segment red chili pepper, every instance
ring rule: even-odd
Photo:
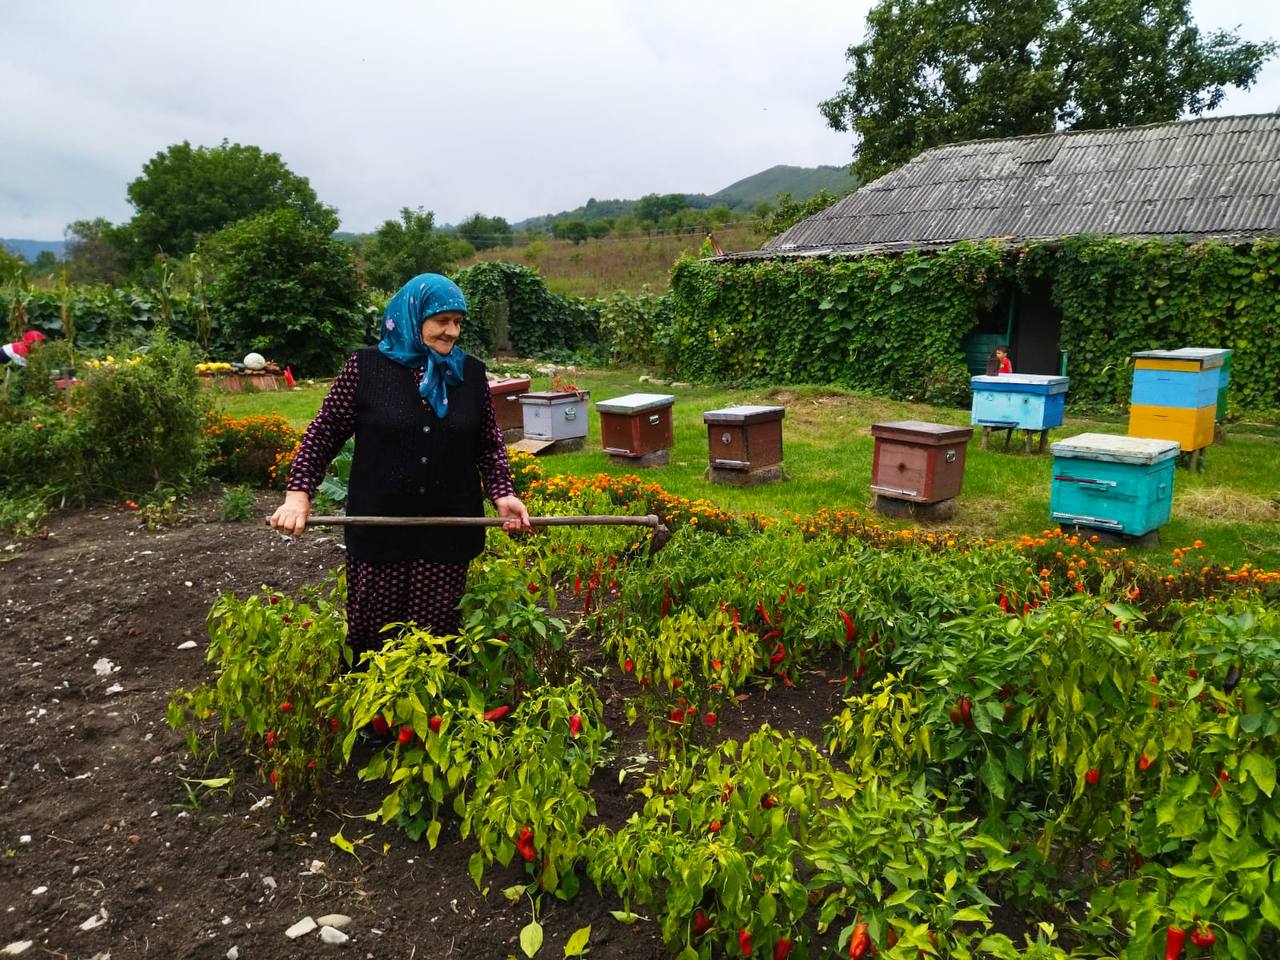
[[[507,705],[501,705],[485,712],[482,718],[487,721],[494,721],[502,719],[509,713],[511,708]]]
[[[850,939],[848,957],[852,960],[862,960],[870,945],[870,940],[867,932],[868,924],[860,923],[855,926]]]
[[[785,960],[791,952],[792,948],[792,941],[786,937],[781,937],[774,946],[773,956],[774,960]]]
[[[676,708],[670,711],[669,717],[672,722],[678,724],[682,724],[685,716],[685,711],[681,708]]]
[[[631,658],[627,658],[624,663],[623,667],[625,673],[630,673],[634,668],[634,663]]]
[[[438,715],[434,715],[429,719],[428,724],[429,728],[432,733],[439,733],[442,723],[442,717]]]
[[[960,703],[960,711],[962,720],[966,727],[971,729],[973,728],[972,711],[972,706],[971,701],[967,698],[961,698]]]
[[[571,737],[576,738],[580,735],[583,725],[581,715],[575,714],[569,718],[569,728]]]
[[[276,741],[276,734],[273,732],[267,732],[265,739],[268,750],[273,749]]]
[[[574,596],[576,597],[581,593],[582,585],[580,576],[575,575],[574,586]]]
[[[739,948],[743,956],[750,956],[752,948],[752,933],[745,927],[738,930],[738,942]]]
[[[1093,786],[1098,784],[1100,780],[1100,771],[1096,768],[1089,768],[1085,775],[1085,780],[1088,785]]]
[[[1190,939],[1193,945],[1200,947],[1212,947],[1216,942],[1216,936],[1212,929],[1206,926],[1196,928],[1190,935]]]
[[[400,745],[407,745],[414,737],[414,732],[411,726],[406,725],[400,728],[397,738]]]
[[[738,608],[733,608],[731,620],[735,632],[740,631],[740,622]]]
[[[516,846],[518,851],[526,862],[534,862],[537,857],[536,849],[532,841],[533,841],[534,832],[527,826],[522,828],[521,832],[516,841]]]
[[[786,653],[785,649],[779,641],[776,646],[769,660],[770,668],[775,669],[785,657]]]
[[[1188,670],[1188,676],[1192,679],[1197,679],[1198,675],[1197,669],[1193,667]]]
[[[701,936],[707,932],[712,926],[712,922],[701,909],[695,911],[693,926],[693,932],[695,936]]]
[[[379,736],[386,736],[389,732],[390,728],[386,719],[380,714],[373,716],[371,726],[375,734]]]
[[[529,593],[534,594],[538,594],[539,590],[538,584],[533,583],[528,584],[528,589]]]
[[[710,822],[708,829],[712,833],[719,833],[722,828],[722,824],[720,820],[714,820]]]
[[[280,712],[286,713],[292,710],[293,705],[290,702],[286,701],[280,704],[279,707]]]
[[[332,718],[330,721],[330,728],[332,733],[337,733],[339,729],[339,720],[336,718]]]
[[[708,727],[715,727],[717,720],[717,714],[714,712],[707,712],[705,715],[705,722]]]
[[[762,808],[768,810],[776,806],[777,802],[775,798],[768,794],[766,794],[762,797],[761,804]]]
[[[1027,602],[1022,603],[1022,616],[1026,617],[1031,609],[1031,605]]]
[[[856,635],[856,628],[850,616],[843,610],[838,610],[839,615],[844,624],[845,631],[844,638],[844,643],[846,646],[852,643]]]
[[[758,602],[756,609],[757,613],[761,616],[765,623],[771,627],[773,626],[773,622],[763,604],[762,600]]]
[[[1142,771],[1146,771],[1150,766],[1152,762],[1145,754],[1140,756],[1139,763],[1139,769]]]
[[[954,724],[959,725],[962,721],[960,710],[955,707],[950,709],[948,714],[950,719]]]
[[[1165,960],[1180,960],[1186,939],[1186,931],[1180,928],[1171,926],[1167,928],[1165,943]]]
[[[711,659],[711,666],[713,670],[717,671],[721,670],[722,666],[722,661],[718,659]]]
[[[1009,611],[1009,601],[1007,595],[1001,594],[999,598],[999,604],[1003,613],[1007,614]]]
[[[671,605],[671,597],[667,595],[664,599],[661,607],[660,618],[664,618],[668,615]]]
[[[271,770],[269,777],[270,781],[273,786],[277,786],[279,782],[279,777],[277,771]]]

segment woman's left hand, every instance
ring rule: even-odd
[[[502,527],[510,534],[531,531],[532,527],[530,523],[527,509],[520,499],[514,496],[507,496],[496,499],[494,503],[499,516],[506,520]]]

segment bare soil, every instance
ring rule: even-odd
[[[218,523],[219,498],[207,495],[184,502],[176,526],[148,532],[135,514],[104,507],[56,515],[43,537],[0,544],[0,658],[6,690],[0,697],[0,949],[12,941],[34,941],[26,956],[90,958],[224,958],[234,945],[243,960],[266,960],[335,954],[382,958],[489,958],[521,955],[517,933],[530,919],[529,901],[510,905],[499,891],[521,879],[516,869],[491,871],[487,896],[476,890],[465,868],[473,847],[447,828],[434,852],[392,828],[354,819],[378,807],[378,784],[360,784],[351,771],[304,813],[283,823],[270,803],[254,808],[268,793],[253,763],[232,746],[207,767],[198,766],[163,719],[170,692],[207,680],[205,615],[217,594],[254,592],[265,584],[286,593],[319,581],[343,560],[339,537],[314,531],[294,542],[252,523]],[[654,923],[619,924],[608,911],[621,907],[586,884],[570,904],[545,897],[540,918],[547,936],[541,957],[559,957],[570,934],[589,923],[594,960],[668,957]],[[793,689],[754,693],[721,724],[721,736],[741,737],[765,722],[817,739],[840,690],[815,676]],[[599,688],[618,747],[592,782],[601,820],[618,825],[639,805],[617,775],[643,748],[643,733],[625,725],[621,678],[593,650],[578,653],[606,672]],[[283,933],[295,920],[334,913],[351,916],[347,947],[323,945],[315,932],[292,942]],[[221,776],[236,775],[229,791],[199,790],[194,804],[182,780]],[[341,827],[348,838],[372,834],[353,858],[329,842]],[[264,516],[273,501],[262,498],[256,508]]]

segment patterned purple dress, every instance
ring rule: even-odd
[[[420,560],[385,563],[376,563],[347,558],[347,605],[348,641],[357,653],[381,646],[380,631],[385,624],[412,621],[438,635],[456,632],[461,624],[457,606],[466,589],[468,563],[445,563]],[[355,431],[358,361],[354,354],[336,377],[316,417],[305,432],[291,470],[287,490],[304,492],[312,496],[322,481],[328,465]],[[486,404],[484,438],[478,465],[487,497],[492,501],[514,494],[513,480],[502,436],[491,401]],[[420,382],[422,370],[414,373]]]

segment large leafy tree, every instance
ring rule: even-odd
[[[472,244],[475,250],[483,250],[501,246],[510,246],[513,241],[513,230],[506,219],[498,216],[487,217],[478,212],[471,217],[459,224],[457,228],[458,235]]]
[[[363,245],[361,252],[366,277],[372,286],[385,290],[396,290],[414,276],[424,272],[444,273],[448,268],[454,253],[450,239],[434,230],[434,215],[432,211],[414,210],[407,207],[401,209],[401,220],[386,220]]]
[[[194,250],[201,237],[210,235],[235,222],[266,211],[285,209],[295,211],[301,223],[329,235],[339,226],[336,211],[320,202],[306,178],[291,172],[277,153],[265,153],[258,147],[224,141],[217,147],[192,147],[188,141],[168,147],[145,164],[142,175],[128,185],[127,195],[136,212],[132,220],[121,229],[117,239],[131,264],[138,266],[150,263],[157,254],[181,258]]]
[[[922,150],[948,142],[1049,132],[1060,128],[1089,129],[1170,121],[1217,107],[1229,87],[1248,87],[1277,48],[1273,42],[1247,42],[1231,31],[1202,34],[1191,21],[1188,0],[882,0],[868,14],[866,39],[846,51],[851,67],[842,90],[819,106],[831,127],[856,135],[854,171],[866,182],[906,162]]]
[[[353,347],[359,345],[363,330],[358,272],[351,249],[325,231],[307,223],[296,209],[276,209],[237,222],[201,243],[201,259],[212,267],[215,279],[208,289],[219,341],[230,343],[237,352],[255,350],[310,377],[333,374]]]
[[[68,225],[65,230],[67,268],[70,278],[77,282],[119,284],[123,277],[123,265],[120,253],[120,228],[115,227],[104,218],[100,217],[92,220],[78,220]]]

